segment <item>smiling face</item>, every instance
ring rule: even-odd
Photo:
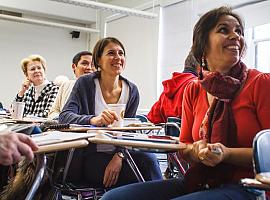
[[[207,62],[210,71],[218,71],[221,73],[226,73],[240,60],[244,46],[243,30],[242,30],[240,25],[237,19],[230,15],[224,15],[220,17],[220,18],[216,26],[210,31],[208,41],[209,41],[205,52],[205,58]]]
[[[106,45],[100,58],[99,59],[99,64],[101,71],[101,73],[106,74],[108,74],[114,76],[120,75],[123,71],[125,66],[125,56],[124,51],[121,47],[121,46],[115,43],[111,42]]]
[[[91,65],[92,61],[92,56],[90,55],[82,55],[80,58],[80,59],[77,65],[74,63],[73,62],[72,67],[74,71],[76,78],[78,78],[82,75],[90,73],[92,73],[97,70]]]
[[[45,78],[45,72],[44,68],[41,63],[42,62],[36,61],[30,61],[27,65],[27,72],[26,77],[36,86],[37,86],[43,83]]]

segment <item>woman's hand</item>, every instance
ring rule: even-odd
[[[222,162],[228,157],[230,153],[229,148],[225,147],[223,144],[219,143],[216,143],[212,144],[207,144],[207,147],[200,150],[198,154],[199,161],[208,166],[212,166],[213,167]]]
[[[28,90],[31,84],[31,81],[29,79],[25,79],[22,84],[22,87],[18,95],[20,96],[18,97],[23,97],[25,92]]]
[[[200,162],[200,160],[198,156],[199,152],[203,149],[207,147],[207,143],[206,140],[200,140],[191,144],[188,144],[186,149],[182,150],[179,152],[183,158],[189,162]]]
[[[103,125],[107,126],[111,124],[116,120],[118,121],[118,117],[115,111],[112,111],[107,109],[103,111],[102,112],[99,116],[94,117],[90,119],[90,124],[97,126],[103,126]]]
[[[119,176],[122,166],[122,158],[121,158],[116,154],[115,154],[112,159],[109,163],[105,170],[104,176],[103,183],[105,187],[110,187],[116,184],[118,180]]]

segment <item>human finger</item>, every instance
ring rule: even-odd
[[[120,116],[119,117],[115,111],[113,111],[109,110],[110,113],[113,117],[113,119],[118,121]]]
[[[104,122],[106,126],[107,125],[108,125],[113,123],[115,119],[114,117],[109,110],[104,110],[101,115]]]
[[[26,144],[23,140],[20,139],[24,138],[22,139],[26,139],[21,136],[19,136],[20,138],[18,143],[17,144],[18,151],[23,155],[29,160],[32,160],[34,157],[33,151],[30,145],[29,146],[27,142]],[[27,141],[28,141],[27,137],[26,140]]]
[[[22,156],[17,149],[13,151],[12,156],[12,164],[20,162],[22,160]]]
[[[204,148],[206,149],[203,149],[199,152],[198,157],[200,161],[201,162],[206,165],[208,166],[212,166],[212,167],[217,165],[221,160],[219,155],[214,153],[209,150],[209,148]]]
[[[38,146],[29,136],[19,133],[17,133],[18,139],[22,142],[26,144],[34,151],[38,150]]]
[[[103,183],[105,187],[110,187],[112,185],[113,177],[113,173],[109,170],[105,170],[104,181]]]

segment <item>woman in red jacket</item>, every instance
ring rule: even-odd
[[[174,72],[172,78],[162,82],[164,89],[159,99],[152,107],[150,111],[147,116],[147,117],[151,122],[156,124],[159,123],[163,123],[167,122],[167,117],[176,117],[181,118],[182,108],[182,104],[183,94],[186,86],[193,80],[197,78],[197,70],[198,64],[191,51],[185,61],[185,65],[183,73]]]

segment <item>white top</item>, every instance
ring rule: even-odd
[[[101,114],[103,110],[108,109],[108,106],[103,97],[100,85],[98,79],[94,79],[95,84],[96,88],[95,97],[95,115],[97,115]],[[117,103],[118,104],[127,104],[129,97],[129,88],[126,82],[124,81],[122,81],[122,91],[119,99]]]
[[[50,83],[46,78],[43,83],[37,86],[34,86],[35,90],[35,101],[37,101],[39,96],[40,96],[41,92],[44,88],[46,85]]]
[[[100,85],[98,79],[94,79],[95,84],[96,88],[95,97],[95,115],[99,115],[101,114],[103,110],[108,109],[108,106],[103,97]],[[124,81],[122,81],[122,89],[120,97],[117,103],[120,104],[127,104],[129,97],[129,88],[126,82]],[[115,146],[111,145],[103,144],[97,144],[97,152],[111,152],[115,150]]]
[[[49,120],[50,119],[54,119],[58,117],[69,97],[76,81],[77,80],[70,80],[65,82],[60,86],[60,87],[57,94],[56,98],[53,105],[52,106],[48,115]]]

